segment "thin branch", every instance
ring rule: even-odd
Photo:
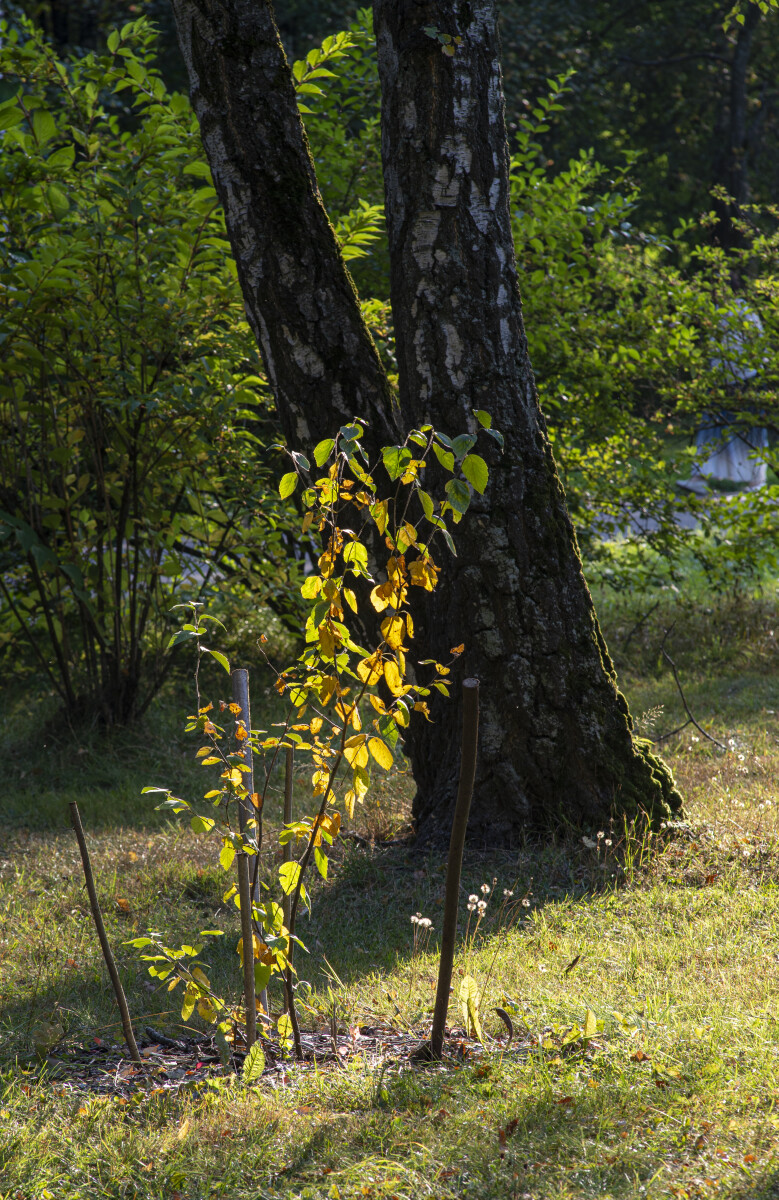
[[[674,679],[688,720],[687,724],[691,724],[707,739],[724,751],[727,751],[727,747],[707,732],[696,720],[689,707],[680,682],[676,665],[674,661],[665,648],[665,643],[673,627],[666,630],[661,647],[662,655],[671,667]]]

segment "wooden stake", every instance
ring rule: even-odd
[[[92,914],[102,951],[113,987],[120,1012],[125,1039],[131,1058],[138,1063],[143,1061],[138,1050],[125,996],[108,940],[96,892],[90,860],[77,803],[70,802],[70,816],[79,847]]]
[[[431,1036],[429,1056],[436,1060],[441,1060],[450,995],[457,926],[460,881],[463,851],[476,771],[479,714],[479,680],[472,678],[463,681],[463,724],[460,778],[450,840],[445,890],[445,901],[438,981]]]

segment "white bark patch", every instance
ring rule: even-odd
[[[440,213],[433,211],[419,213],[412,232],[412,253],[421,272],[429,271],[433,263],[433,250],[437,237],[440,224]]]
[[[420,381],[419,395],[423,399],[429,399],[433,390],[433,381],[432,374],[425,348],[425,336],[422,328],[418,327],[414,337],[414,343],[416,354],[417,374]]]
[[[491,212],[480,190],[473,180],[471,183],[469,202],[468,206],[470,215],[476,226],[483,235],[486,234],[489,227]]]
[[[510,352],[512,342],[510,324],[509,319],[505,318],[501,318],[500,325],[501,343],[503,348],[504,354],[508,355]]]
[[[435,179],[433,183],[433,203],[438,207],[455,207],[458,199],[460,185],[457,171],[451,172],[448,164],[442,163],[437,169]]]
[[[258,338],[261,347],[264,364],[272,387],[275,391],[277,387],[277,373],[274,359],[272,354],[270,338],[267,324],[258,306],[254,306],[256,311],[256,315],[259,325]],[[252,322],[252,316],[247,305],[246,310],[250,326]]]
[[[445,363],[448,375],[454,387],[460,390],[465,386],[466,378],[464,372],[458,368],[463,352],[463,344],[457,331],[453,325],[448,323],[443,323],[442,327],[446,342]]]
[[[416,132],[417,122],[417,116],[416,107],[413,98],[408,98],[403,107],[400,119],[400,124],[404,133],[408,134]]]
[[[290,346],[292,358],[301,373],[313,379],[323,378],[325,371],[324,364],[321,358],[314,348],[305,344],[296,333],[291,332],[287,326],[283,326],[282,331],[286,340]]]

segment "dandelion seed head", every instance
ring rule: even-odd
[[[522,906],[528,908],[531,906],[531,901],[527,898],[523,898],[522,902]]]
[[[513,890],[505,889],[504,887],[503,892],[503,896],[507,898],[509,898],[513,897]]]
[[[487,902],[483,900],[478,902],[477,907],[481,915],[486,911],[487,907]]]
[[[610,847],[613,845],[613,840],[610,838],[606,838],[604,844],[605,846]]]
[[[484,896],[490,893],[490,886],[486,883],[482,883],[480,890]]]

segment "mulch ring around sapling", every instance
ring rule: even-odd
[[[242,1073],[246,1052],[240,1045],[230,1050],[229,1061],[224,1061],[215,1038],[206,1034],[191,1034],[172,1038],[147,1025],[143,1034],[136,1035],[143,1063],[131,1061],[124,1046],[99,1038],[67,1045],[48,1055],[41,1070],[60,1094],[71,1093],[74,1098],[96,1096],[130,1099],[141,1094],[162,1096],[199,1089],[212,1080]],[[427,1036],[420,1030],[399,1031],[386,1025],[349,1027],[346,1031],[328,1029],[318,1032],[300,1032],[304,1059],[298,1063],[279,1042],[261,1035],[257,1037],[265,1058],[261,1074],[253,1081],[274,1089],[291,1085],[293,1073],[314,1071],[328,1065],[337,1069],[357,1057],[377,1067],[416,1061],[414,1057]],[[524,1056],[538,1047],[538,1039],[532,1036],[520,1043],[487,1036],[483,1045],[466,1036],[465,1029],[452,1028],[444,1054],[456,1062],[475,1061],[496,1050]],[[429,1067],[443,1064],[424,1064]]]

